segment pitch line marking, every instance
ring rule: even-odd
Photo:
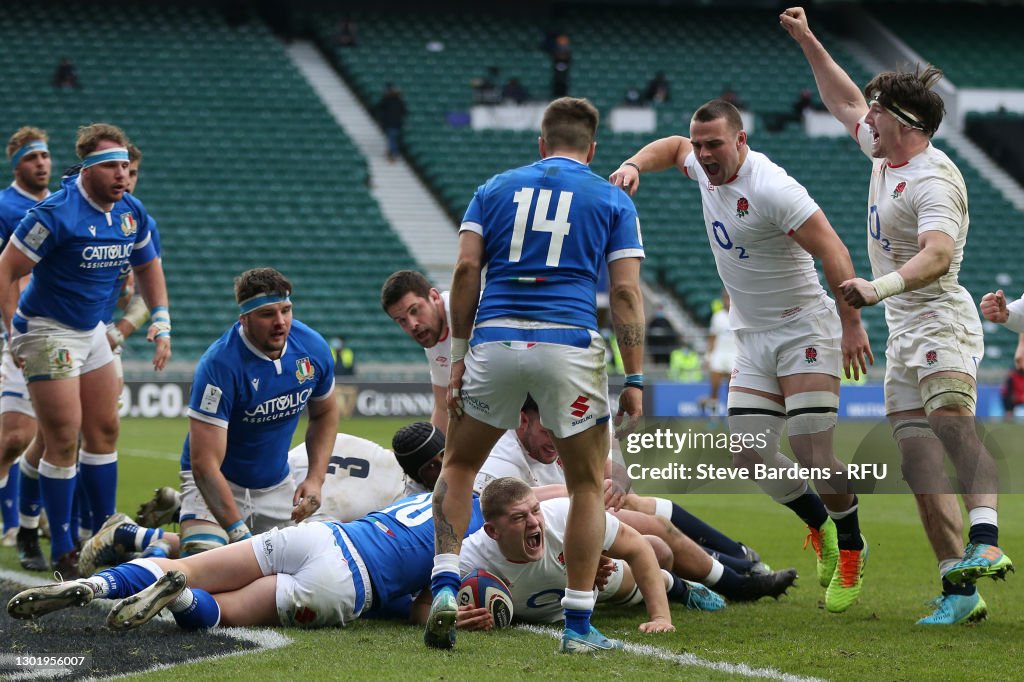
[[[683,666],[708,669],[731,675],[783,682],[826,682],[820,678],[803,676],[787,673],[768,667],[754,667],[744,664],[711,661],[688,653],[678,654],[650,645],[625,642],[624,651],[640,656],[651,657]],[[517,626],[517,629],[557,638],[561,638],[561,630],[533,625],[523,624]]]

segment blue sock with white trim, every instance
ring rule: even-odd
[[[42,499],[40,489],[38,469],[32,466],[23,456],[18,466],[20,470],[19,485],[19,495],[18,499],[20,526],[26,528],[38,528],[42,507]]]
[[[114,514],[116,510],[117,468],[117,452],[102,454],[90,453],[79,449],[80,477],[88,498],[91,512],[91,529],[94,533],[98,531],[108,517]]]
[[[98,572],[92,577],[88,579],[97,587],[96,597],[114,599],[120,599],[134,595],[155,583],[165,572],[153,562],[143,559],[136,559],[118,566],[105,569]],[[99,579],[103,584],[97,584]]]
[[[164,535],[164,529],[145,528],[131,523],[126,523],[117,527],[114,532],[114,545],[122,547],[126,551],[143,551],[147,549],[151,543],[162,539]]]
[[[3,529],[6,531],[19,526],[18,517],[18,494],[20,483],[20,468],[16,465],[11,467],[7,476],[6,482],[0,490],[0,506],[2,509]]]
[[[167,605],[179,627],[186,630],[196,630],[216,627],[219,623],[221,615],[220,606],[210,593],[202,589],[186,587],[175,601]]]
[[[76,466],[58,467],[44,460],[39,463],[39,479],[41,494],[50,524],[51,540],[50,558],[54,562],[75,548],[75,543],[70,530],[76,478]]]

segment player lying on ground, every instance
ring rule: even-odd
[[[560,498],[539,502],[532,489],[520,479],[508,477],[493,480],[479,499],[485,522],[483,527],[465,540],[460,558],[463,574],[481,568],[497,575],[510,587],[515,618],[528,622],[560,622],[564,617],[560,601],[564,591],[563,541],[568,513],[568,498]],[[724,599],[706,587],[680,580],[664,568],[672,563],[666,547],[655,539],[655,546],[661,546],[662,556],[658,557],[647,538],[608,513],[603,544],[605,555],[617,561],[608,563],[607,581],[598,597],[599,602],[628,605],[645,603],[650,620],[639,627],[644,632],[673,631],[668,604],[669,599],[695,609],[713,611],[725,608]],[[494,625],[489,609],[462,606],[456,624],[463,629],[490,629]]]

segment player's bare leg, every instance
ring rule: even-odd
[[[431,648],[450,648],[454,647],[457,610],[455,595],[458,590],[459,578],[458,554],[470,520],[472,504],[473,481],[483,462],[504,431],[465,414],[449,421],[441,472],[433,490],[432,506],[435,529],[435,557],[430,588],[434,596],[424,635],[424,642]]]

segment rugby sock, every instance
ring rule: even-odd
[[[75,548],[75,543],[70,531],[76,476],[76,466],[62,467],[56,466],[44,460],[39,465],[39,479],[41,494],[50,524],[51,540],[51,560],[55,561]]]
[[[707,576],[701,581],[705,586],[712,587],[724,597],[731,599],[740,592],[744,578],[731,569],[725,566],[713,559],[713,565],[711,570]]]
[[[438,595],[443,588],[450,588],[456,595],[459,591],[461,584],[459,565],[459,555],[447,553],[435,555],[431,578],[431,591],[434,596]]]
[[[114,532],[114,543],[128,550],[142,551],[148,548],[151,543],[162,539],[164,534],[163,529],[144,528],[134,524],[126,523],[117,527]]]
[[[745,553],[742,546],[673,502],[656,497],[656,504],[655,515],[670,520],[672,524],[684,534],[701,546],[723,554],[739,558],[745,558]]]
[[[119,599],[134,595],[153,584],[165,573],[157,564],[145,559],[136,559],[118,566],[102,570],[86,580],[96,588],[96,597]]]
[[[689,588],[683,580],[663,568],[662,573],[665,580],[667,596],[672,601],[680,603],[685,603],[689,592]]]
[[[167,605],[179,627],[186,630],[196,630],[216,627],[220,621],[221,613],[219,605],[209,592],[198,588],[190,588],[186,587],[174,602]]]
[[[587,634],[590,630],[590,620],[595,603],[594,592],[565,589],[565,595],[561,601],[563,609],[566,628],[580,634]]]
[[[998,545],[998,522],[997,512],[994,508],[982,506],[968,511],[970,524],[969,535],[969,542],[973,544],[979,544]]]
[[[824,505],[819,496],[815,493],[808,490],[801,495],[790,501],[782,503],[799,516],[807,526],[818,529],[825,523],[829,515]]]
[[[86,492],[81,485],[80,472],[79,468],[79,478],[76,482],[74,500],[72,510],[71,527],[72,537],[76,539],[81,543],[85,542],[92,536],[91,527],[91,512]]]
[[[6,531],[12,528],[18,528],[19,524],[18,519],[18,495],[20,475],[20,469],[16,466],[11,466],[9,473],[3,480],[0,480],[0,506],[2,506],[2,511],[3,529]]]
[[[853,501],[849,509],[838,513],[828,509],[828,514],[833,520],[837,528],[838,548],[849,550],[862,550],[864,546],[860,532],[858,516],[858,499],[855,495]]]
[[[97,532],[108,517],[116,512],[117,462],[117,452],[102,454],[90,453],[79,449],[80,478],[85,489],[91,510],[91,532]]]
[[[19,465],[21,474],[20,478],[18,503],[19,507],[19,520],[21,528],[36,529],[39,525],[42,503],[39,481],[39,471],[29,463],[23,456]]]
[[[703,546],[704,551],[710,556],[740,574],[748,574],[754,568],[754,562],[746,559],[740,559],[711,550]]]

